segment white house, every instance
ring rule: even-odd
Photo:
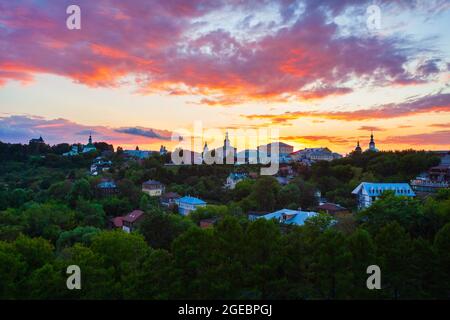
[[[63,156],[75,156],[79,155],[79,146],[75,144],[73,146],[72,144],[71,150],[69,152],[63,153]]]
[[[282,209],[275,212],[264,215],[256,218],[259,219],[263,218],[267,220],[271,220],[274,219],[281,223],[300,226],[304,224],[307,219],[318,215],[318,212],[313,212],[294,210],[286,209]]]
[[[175,201],[178,206],[179,214],[185,216],[189,215],[192,211],[195,211],[198,207],[202,207],[206,206],[206,202],[200,199],[194,197],[186,196],[181,198],[175,200]]]
[[[237,183],[247,178],[247,174],[243,173],[230,173],[228,177],[227,178],[225,185],[225,188],[230,189],[234,189]]]
[[[356,195],[358,200],[358,208],[363,209],[371,206],[373,202],[379,198],[385,191],[393,191],[396,196],[414,197],[416,195],[408,183],[379,183],[363,182],[355,188],[352,192],[352,194]]]
[[[154,180],[148,180],[142,184],[142,192],[147,193],[149,196],[154,197],[158,197],[162,195],[164,193],[165,187],[161,182]]]

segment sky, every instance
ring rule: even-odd
[[[186,136],[199,137],[201,145],[219,146],[227,129],[234,144],[245,139],[234,130],[278,130],[280,140],[293,145],[296,149],[327,146],[333,151],[345,154],[353,150],[358,140],[367,149],[371,131],[380,150],[416,149],[439,150],[450,148],[450,1],[438,0],[215,0],[118,1],[108,0],[20,0],[16,1],[0,0],[0,142],[24,143],[41,135],[49,144],[86,142],[90,133],[95,141],[105,141],[124,148],[159,149],[160,144],[172,149],[176,144],[171,138],[173,134],[182,132]],[[69,29],[66,22],[73,17],[66,12],[70,4],[80,7],[81,29]],[[192,129],[199,123],[206,130],[216,129],[214,135],[201,136]],[[262,141],[245,137],[250,149]]]

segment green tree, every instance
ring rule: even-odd
[[[161,248],[166,249],[170,249],[173,240],[194,225],[190,220],[177,215],[169,214],[163,212],[159,210],[153,210],[152,212],[146,213],[144,219],[140,225],[139,230],[143,235],[147,243],[153,248],[157,249]]]
[[[382,281],[383,293],[387,293],[388,297],[396,299],[403,298],[408,296],[411,284],[411,240],[408,234],[397,222],[392,222],[381,228],[375,239],[377,250],[377,259],[383,276]]]

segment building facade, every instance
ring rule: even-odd
[[[373,202],[377,200],[384,192],[388,191],[392,191],[396,196],[415,197],[415,194],[411,187],[408,183],[381,183],[363,182],[351,192],[357,196],[358,208],[361,209],[367,208],[371,206]]]
[[[152,197],[158,197],[162,195],[164,193],[165,187],[161,182],[154,180],[148,180],[142,184],[142,191]]]
[[[269,144],[257,147],[257,151],[259,162],[262,163],[270,162],[273,156],[278,152],[278,157],[274,159],[280,163],[286,163],[291,161],[291,156],[294,147],[290,145],[283,142],[275,142]]]
[[[176,204],[178,205],[178,210],[180,215],[186,216],[190,214],[191,212],[196,210],[197,208],[206,206],[206,202],[198,198],[187,196],[186,196],[176,200]]]

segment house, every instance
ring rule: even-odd
[[[180,198],[181,196],[177,193],[173,192],[169,192],[163,194],[160,199],[160,203],[164,206],[168,207],[169,208],[173,208],[176,204],[176,200]]]
[[[75,156],[79,155],[79,146],[77,144],[73,144],[75,145],[72,145],[71,150],[67,152],[63,153],[63,156]]]
[[[305,149],[299,150],[290,154],[292,160],[310,165],[312,163],[318,161],[333,161],[331,160],[342,158],[340,154],[332,152],[329,148],[306,148]]]
[[[146,151],[137,149],[135,150],[124,150],[124,155],[129,157],[132,158],[139,159],[141,160],[149,158],[149,157],[156,152],[152,151]]]
[[[449,183],[450,181],[450,165],[441,165],[430,168],[428,172],[430,179],[430,180],[438,182],[445,182]]]
[[[257,219],[263,218],[267,220],[271,220],[274,219],[281,223],[289,225],[294,225],[299,226],[304,225],[305,221],[310,218],[319,214],[316,212],[303,211],[286,209],[282,209],[259,217]]]
[[[123,217],[121,216],[117,216],[119,217],[115,217],[111,219],[110,220],[110,224],[112,228],[121,229],[122,229],[123,225]]]
[[[450,187],[450,163],[447,165],[447,160],[444,156],[441,160],[441,165],[432,167],[427,172],[423,173],[414,179],[410,181],[411,186],[414,191],[421,195],[428,195],[433,193],[437,193],[440,189],[446,189]]]
[[[30,145],[33,144],[45,144],[44,140],[43,139],[41,135],[40,137],[36,139],[36,138],[31,139],[30,141],[29,139],[29,143]]]
[[[358,199],[358,208],[362,209],[370,207],[372,203],[378,199],[385,191],[393,191],[396,196],[400,196],[413,197],[416,195],[408,183],[379,183],[363,182],[353,190],[352,194],[356,195]]]
[[[204,219],[200,220],[199,224],[200,228],[204,229],[213,227],[217,222],[218,220],[218,218],[207,218],[209,219]]]
[[[249,176],[245,173],[230,173],[228,177],[227,178],[225,185],[225,188],[233,190],[238,182],[239,182],[247,178]]]
[[[135,210],[123,217],[122,218],[123,223],[122,230],[129,233],[135,230],[144,217],[144,212],[140,210]]]
[[[167,150],[165,146],[163,145],[161,145],[159,153],[162,157],[163,156],[167,154]]]
[[[178,205],[179,210],[179,214],[186,216],[190,214],[191,212],[196,210],[197,208],[206,206],[206,202],[200,199],[194,197],[186,196],[176,200],[176,204]]]
[[[315,209],[318,211],[322,211],[328,214],[333,216],[340,217],[345,216],[350,214],[350,212],[347,208],[343,207],[338,204],[331,203],[325,202],[327,203],[322,203]]]
[[[91,175],[95,176],[99,174],[100,173],[108,171],[112,165],[112,162],[108,160],[106,160],[102,157],[100,156],[96,158],[95,158],[90,168],[90,171]]]
[[[99,196],[110,196],[116,194],[118,190],[117,187],[116,183],[112,180],[107,179],[103,179],[101,182],[96,185],[96,191]]]
[[[154,180],[148,180],[142,184],[142,191],[152,197],[157,197],[162,195],[165,189],[165,187],[161,182]]]
[[[258,146],[257,149],[259,161],[261,163],[266,163],[271,161],[272,154],[278,152],[278,159],[274,159],[281,163],[285,163],[291,161],[291,157],[290,155],[293,151],[293,146],[287,144],[282,142],[275,142],[262,146]]]

